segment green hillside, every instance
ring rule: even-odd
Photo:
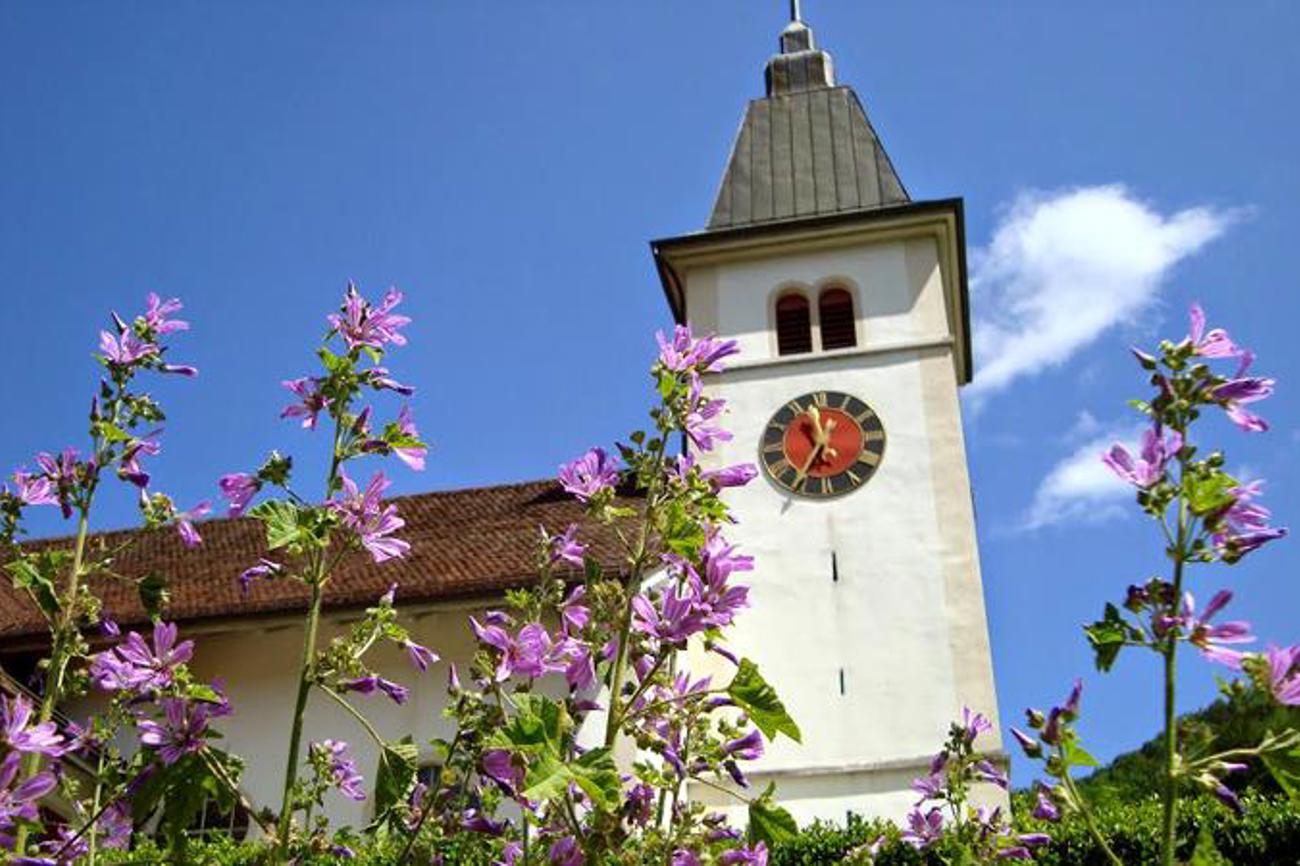
[[[1195,756],[1258,744],[1267,732],[1300,727],[1300,708],[1277,706],[1270,697],[1243,691],[1230,699],[1222,698],[1202,709],[1180,717],[1180,736]],[[1162,772],[1162,742],[1157,735],[1136,750],[1121,755],[1079,782],[1088,796],[1096,801],[1115,799],[1132,802],[1158,793]],[[1250,769],[1226,780],[1233,789],[1241,793],[1248,790],[1267,795],[1279,792],[1278,786],[1258,761],[1252,761]]]

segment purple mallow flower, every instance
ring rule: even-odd
[[[586,547],[576,539],[577,524],[570,524],[561,535],[550,537],[548,545],[548,561],[553,565],[562,561],[578,567],[583,567]]]
[[[210,716],[218,714],[210,704],[199,702],[190,702],[181,698],[169,697],[161,700],[164,716],[162,720],[142,719],[137,722],[141,744],[156,749],[164,764],[173,764],[185,755],[199,751],[204,745],[204,737]]]
[[[710,399],[703,396],[701,383],[697,380],[691,386],[690,399],[691,411],[687,414],[684,424],[686,434],[699,451],[711,451],[717,443],[732,440],[732,434],[713,421],[725,410],[726,401],[719,399]]]
[[[283,381],[282,385],[299,397],[299,402],[288,406],[281,412],[280,418],[303,418],[302,427],[313,430],[317,427],[319,413],[327,408],[333,401],[320,391],[320,379],[303,377],[296,379]]]
[[[161,452],[161,446],[155,439],[162,431],[156,430],[143,437],[133,440],[124,450],[121,456],[118,472],[119,477],[133,484],[142,489],[146,488],[151,476],[141,466],[139,462],[141,456],[155,456]]]
[[[409,696],[409,690],[399,684],[371,674],[363,677],[348,679],[339,682],[338,686],[341,691],[351,691],[367,695],[371,695],[379,691],[398,704],[403,704]]]
[[[176,513],[176,526],[183,544],[188,548],[193,548],[198,546],[202,543],[202,539],[192,522],[205,516],[211,511],[211,503],[204,501],[197,504],[188,511]]]
[[[385,506],[381,501],[383,492],[392,484],[381,471],[375,472],[363,493],[344,471],[339,470],[343,488],[339,498],[331,501],[328,506],[341,517],[343,524],[355,532],[362,546],[369,552],[376,563],[405,556],[410,550],[410,543],[390,536],[405,525],[405,521],[398,516],[396,506],[390,504]]]
[[[559,479],[565,490],[584,502],[610,489],[617,483],[619,478],[617,460],[608,456],[602,448],[595,447],[582,456],[560,468]]]
[[[377,390],[391,390],[404,396],[412,396],[416,390],[411,386],[399,382],[391,377],[386,367],[374,367],[362,374],[363,380],[373,388]]]
[[[105,691],[125,690],[147,692],[165,689],[173,684],[176,669],[190,660],[193,654],[194,643],[191,639],[177,643],[177,625],[160,622],[155,624],[152,637],[152,648],[138,632],[131,631],[122,643],[93,657],[90,667],[90,676],[95,685]]]
[[[10,699],[0,698],[0,740],[9,750],[25,753],[38,753],[56,757],[64,753],[66,746],[63,735],[58,734],[55,722],[49,721],[31,724],[34,712],[34,706],[22,695],[17,695]]]
[[[564,836],[551,845],[547,855],[550,866],[583,866],[585,859],[582,849],[572,836]]]
[[[157,354],[159,348],[152,343],[142,340],[127,330],[116,337],[107,331],[100,331],[100,349],[106,359],[111,365],[122,367],[130,366]]]
[[[1233,343],[1225,329],[1217,328],[1206,332],[1206,316],[1199,303],[1193,303],[1189,309],[1190,329],[1186,341],[1192,345],[1195,354],[1208,358],[1226,358],[1240,356],[1245,351]]]
[[[1232,504],[1222,513],[1213,536],[1213,543],[1221,551],[1236,557],[1240,557],[1274,540],[1284,537],[1288,533],[1285,528],[1268,526],[1268,522],[1272,515],[1270,510],[1256,501],[1263,489],[1263,481],[1256,481],[1236,487],[1228,492],[1234,497]]]
[[[1242,655],[1239,651],[1228,649],[1228,645],[1252,642],[1255,638],[1250,632],[1250,624],[1241,620],[1214,625],[1209,621],[1232,600],[1233,593],[1227,590],[1221,590],[1213,596],[1203,612],[1197,616],[1194,596],[1189,592],[1185,593],[1178,617],[1160,617],[1155,624],[1158,631],[1163,632],[1174,627],[1181,628],[1187,640],[1199,649],[1206,658],[1226,665],[1234,669],[1240,669]]]
[[[656,333],[656,340],[660,348],[659,361],[668,369],[675,372],[683,372],[692,368],[705,372],[718,372],[724,369],[723,359],[739,352],[736,340],[720,340],[710,334],[695,340],[690,325],[679,325],[674,328],[673,336],[670,341],[662,331]]]
[[[260,491],[262,483],[256,476],[245,473],[231,473],[220,478],[218,484],[222,496],[228,500],[229,504],[228,513],[230,517],[237,517],[241,516],[255,495]]]
[[[704,615],[697,610],[695,594],[688,589],[684,595],[676,588],[669,586],[664,588],[657,605],[644,595],[637,595],[632,599],[633,627],[646,634],[671,643],[679,643],[704,630],[707,626]]]
[[[1156,484],[1164,477],[1167,464],[1182,447],[1182,436],[1175,431],[1166,434],[1157,426],[1143,432],[1140,455],[1135,459],[1125,446],[1118,443],[1102,456],[1102,460],[1117,476],[1139,488],[1148,488]]]
[[[184,307],[178,298],[171,298],[164,301],[155,292],[151,292],[147,295],[146,304],[146,310],[142,317],[146,326],[155,333],[160,335],[189,329],[189,322],[166,318]]]
[[[1269,688],[1275,699],[1280,703],[1291,706],[1300,706],[1300,645],[1286,648],[1269,646],[1263,657],[1268,663]]]
[[[326,765],[331,776],[334,785],[344,796],[360,802],[366,798],[363,787],[363,778],[357,769],[355,762],[348,753],[348,744],[343,741],[327,739],[310,745],[310,750],[315,758]]]
[[[1035,804],[1031,814],[1035,818],[1051,822],[1059,821],[1061,815],[1060,810],[1045,787],[1039,785],[1036,790]]]
[[[418,445],[401,445],[393,447],[393,453],[411,468],[417,471],[424,471],[427,452],[427,446],[420,444]],[[419,434],[410,412],[409,406],[403,405],[396,420],[399,431],[402,435],[415,439],[419,439]]]
[[[1209,394],[1213,399],[1222,403],[1230,420],[1241,429],[1248,432],[1263,432],[1269,429],[1267,422],[1245,408],[1246,405],[1262,400],[1272,395],[1275,383],[1272,378],[1250,377],[1233,378],[1214,388]]]
[[[401,646],[405,649],[413,665],[421,672],[427,671],[428,667],[440,660],[439,656],[429,649],[408,639],[401,641]]]
[[[406,338],[398,331],[412,320],[408,317],[391,312],[403,299],[403,294],[395,288],[390,288],[379,306],[373,306],[359,294],[354,284],[349,283],[340,312],[326,316],[332,329],[340,335],[351,350],[363,347],[381,350],[386,343],[402,346],[406,344]]]
[[[16,470],[12,476],[15,486],[15,495],[23,505],[58,505],[60,501],[56,491],[50,480],[42,475],[35,475]]]
[[[919,808],[915,809],[907,816],[908,828],[900,834],[900,839],[907,844],[917,849],[925,849],[940,839],[943,833],[943,814],[939,807],[934,807],[926,812],[921,812]]]
[[[3,840],[11,834],[18,821],[37,821],[39,817],[39,802],[58,785],[54,773],[47,771],[39,773],[15,786],[22,761],[22,754],[13,750],[0,761],[0,847],[4,844]]]
[[[281,574],[283,570],[283,565],[261,557],[258,564],[247,569],[239,575],[238,581],[242,595],[247,596],[253,581],[259,579],[266,579],[275,577]]]
[[[742,463],[719,470],[711,471],[705,471],[701,476],[717,490],[727,488],[745,486],[757,477],[758,471],[756,466],[751,463]]]

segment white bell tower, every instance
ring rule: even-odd
[[[740,618],[732,649],[755,660],[803,730],[802,747],[781,739],[751,773],[756,790],[776,781],[779,799],[802,821],[820,817],[841,821],[848,811],[900,820],[917,798],[907,785],[924,771],[963,705],[986,714],[996,726],[981,748],[1000,755],[996,701],[958,389],[972,379],[962,200],[911,201],[853,90],[835,84],[830,55],[818,49],[796,11],[766,69],[766,96],[749,103],[706,230],[651,244],[674,318],[739,341],[742,353],[727,371],[706,378],[708,394],[728,400],[733,439],[705,458],[710,467],[751,461],[763,467],[760,479],[729,494],[739,522],[727,535],[757,561],[750,583],[753,607]],[[734,804],[725,796],[701,787],[692,796],[723,808]]]

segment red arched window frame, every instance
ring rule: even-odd
[[[776,300],[775,311],[778,351],[778,355],[788,355],[812,352],[811,308],[808,300],[801,292],[786,292]]]
[[[830,287],[821,292],[818,299],[821,346],[823,350],[843,349],[856,346],[856,319],[852,293],[843,287]]]

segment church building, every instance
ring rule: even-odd
[[[750,461],[762,467],[759,480],[727,493],[738,522],[727,536],[757,562],[750,578],[752,608],[738,618],[732,648],[757,662],[803,731],[802,745],[781,739],[748,772],[758,789],[774,781],[780,802],[802,822],[817,818],[841,821],[850,812],[901,820],[917,798],[908,783],[922,773],[964,705],[995,722],[982,747],[1000,756],[996,698],[958,393],[972,377],[963,212],[960,198],[912,201],[855,91],[836,82],[831,55],[820,49],[796,10],[765,70],[765,95],[748,104],[705,229],[651,243],[654,264],[674,320],[737,341],[742,351],[727,370],[705,377],[708,395],[727,400],[732,439],[703,457],[709,468]],[[446,662],[466,663],[475,649],[465,618],[534,578],[538,525],[554,530],[582,520],[582,507],[551,480],[398,497],[411,555],[379,566],[357,557],[329,587],[324,639],[339,633],[395,581],[400,613],[416,641],[436,649],[445,661],[417,681],[397,649],[380,658],[378,672],[414,686],[407,704],[375,700],[365,705],[381,734],[424,741],[451,733],[444,717]],[[242,785],[252,803],[277,805],[294,694],[306,589],[293,582],[260,582],[244,597],[234,578],[264,551],[263,527],[253,519],[225,519],[203,524],[204,547],[188,552],[171,533],[147,535],[118,565],[124,573],[165,572],[172,588],[168,614],[198,646],[192,667],[200,677],[224,676],[236,714],[221,721],[226,747],[248,761]],[[19,679],[42,650],[44,620],[7,582],[0,584],[0,666]],[[372,778],[379,756],[341,709],[315,700],[307,713],[306,740],[343,736],[353,742],[360,772]],[[124,629],[146,620],[131,587],[105,581],[96,588]],[[363,826],[370,804],[334,797],[329,802],[334,821]],[[613,558],[615,547],[594,527],[583,527],[597,557]],[[691,795],[719,808],[734,807],[722,793],[701,787]],[[721,662],[701,652],[693,666],[700,672]],[[100,536],[108,546],[123,533]]]

